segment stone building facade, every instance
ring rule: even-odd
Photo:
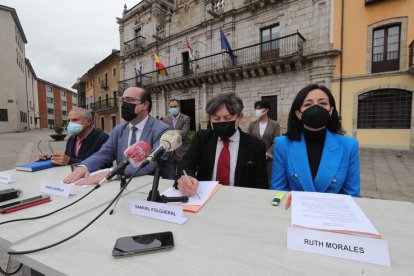
[[[281,122],[282,132],[285,130],[289,109],[294,97],[299,90],[310,83],[321,83],[330,86],[334,66],[332,59],[340,53],[332,48],[332,3],[328,0],[209,0],[183,0],[179,1],[165,0],[148,0],[139,3],[130,9],[125,7],[122,18],[118,18],[121,48],[120,63],[120,92],[131,86],[142,86],[153,94],[153,108],[152,115],[166,116],[169,98],[181,99],[183,112],[192,118],[192,128],[206,127],[208,119],[205,112],[205,107],[208,100],[219,93],[233,92],[243,98],[245,118],[241,128],[246,129],[250,121],[255,120],[253,102],[262,99],[269,99],[272,104],[271,117]],[[168,76],[161,75],[155,66],[154,52],[158,54],[161,61],[166,68]],[[233,52],[222,48],[220,30],[222,29],[230,44]],[[187,45],[187,39],[196,59],[191,59]]]

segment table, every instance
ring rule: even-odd
[[[275,207],[270,204],[276,191],[231,187],[222,187],[214,197],[197,213],[184,213],[189,219],[183,226],[134,215],[129,211],[129,199],[145,199],[150,189],[148,185],[143,188],[149,178],[136,178],[131,183],[130,192],[121,199],[113,215],[106,214],[83,233],[71,240],[54,248],[33,254],[12,256],[18,261],[47,275],[235,275],[382,275],[411,275],[414,268],[414,215],[414,205],[409,202],[388,201],[369,199],[357,199],[357,202],[389,244],[391,267],[387,267],[296,251],[287,250],[287,229],[291,221],[290,209],[286,210],[281,206]],[[13,242],[11,249],[16,250],[24,250],[36,248],[49,244],[67,236],[83,226],[103,208],[103,198],[99,204],[99,198],[90,198],[90,208],[83,213],[80,205],[67,212],[67,218],[58,223],[59,218],[51,218],[44,228],[33,233],[26,228],[27,237]],[[113,258],[111,254],[116,239],[123,236],[136,235],[164,231],[173,231],[175,243],[174,250],[117,259]],[[172,181],[160,180],[160,191],[172,185]],[[3,239],[14,230],[10,226],[7,230],[1,229],[0,235]],[[118,183],[109,183],[107,192],[118,189]],[[23,223],[14,228],[23,227]]]

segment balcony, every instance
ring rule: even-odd
[[[414,39],[409,46],[409,66],[408,71],[410,74],[414,74]]]
[[[93,112],[110,112],[118,110],[118,99],[116,98],[109,98],[104,100],[103,100],[93,103],[90,104],[90,108],[91,108]]]
[[[146,38],[142,36],[138,36],[126,42],[124,42],[124,51],[126,54],[130,54],[136,52],[140,52],[144,50],[146,46]]]
[[[163,76],[159,75],[157,70],[129,79],[124,80],[119,82],[119,91],[122,92],[127,88],[133,86],[140,86],[145,87],[149,92],[163,91],[168,91],[176,89],[181,89],[198,86],[204,83],[217,83],[259,77],[274,74],[293,71],[302,69],[303,54],[305,39],[299,32],[269,41],[256,44],[233,50],[231,54],[227,52],[219,53],[171,66],[166,67],[169,76]]]
[[[104,89],[108,88],[108,80],[106,79],[102,80],[100,82],[100,87]]]

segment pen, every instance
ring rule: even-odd
[[[291,195],[290,193],[285,204],[285,208],[286,210],[290,207],[291,201]]]
[[[191,181],[185,170],[183,170],[184,175],[185,175],[190,182],[191,182]],[[195,192],[195,193],[199,200],[201,200],[201,199],[196,189]]]

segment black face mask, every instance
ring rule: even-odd
[[[328,110],[327,110],[319,105],[313,105],[305,110],[302,114],[302,118],[303,124],[309,127],[317,129],[320,128],[325,127],[328,123],[331,117]]]
[[[227,139],[233,135],[236,131],[236,129],[235,124],[236,120],[232,121],[215,123],[212,123],[212,127],[214,132],[222,139]]]
[[[129,122],[130,121],[137,117],[137,113],[136,115],[135,110],[136,105],[131,103],[123,102],[121,108],[122,117],[124,120]]]

